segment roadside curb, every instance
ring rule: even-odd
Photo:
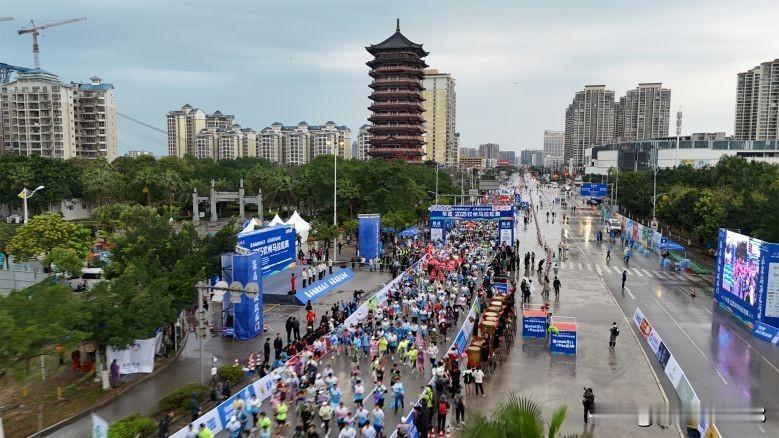
[[[186,346],[190,331],[183,339],[181,346],[174,356],[167,362],[156,369],[152,372],[131,383],[112,396],[84,410],[30,435],[26,438],[44,437],[76,421],[97,410],[110,404],[130,390],[151,378],[154,377],[167,368],[178,359]]]

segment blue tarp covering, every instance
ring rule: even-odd
[[[421,234],[421,232],[418,228],[414,227],[411,227],[397,234],[399,238],[400,237],[415,237]]]
[[[682,246],[675,242],[669,240],[667,241],[662,243],[657,247],[661,250],[672,251],[682,251],[686,249],[684,246]]]

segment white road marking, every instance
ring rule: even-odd
[[[641,269],[641,270],[646,276],[651,277],[651,273],[645,269]]]
[[[655,297],[654,295],[648,294],[657,304],[661,309],[672,321],[679,329],[680,332],[685,335],[685,336],[706,360],[707,362],[711,363],[713,368],[718,375],[727,386],[728,383],[719,371],[711,360],[703,351],[694,341],[689,335],[682,327],[679,323]]]
[[[568,262],[568,266],[570,270],[573,270],[574,268],[574,263],[572,262]]]
[[[634,274],[639,276],[642,277],[643,277],[643,274],[636,268],[632,268]]]
[[[611,273],[610,266],[608,265],[604,265],[602,268],[604,273]]]
[[[578,268],[579,270],[583,270],[583,266],[581,262],[578,263]]]
[[[759,424],[757,426],[759,430],[763,433],[767,433],[766,432]]]
[[[594,265],[595,270],[597,274],[597,275],[601,276],[603,275],[601,269],[599,265]]]
[[[587,270],[591,270],[593,269],[592,265],[588,263],[586,266],[587,266]]]
[[[630,289],[631,288],[625,287],[625,291],[627,292],[630,297],[631,298],[635,300],[635,296],[634,295]]]
[[[690,282],[694,282],[695,280],[695,278],[689,274],[685,273],[681,273],[680,275]]]

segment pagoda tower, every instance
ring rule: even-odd
[[[401,159],[411,162],[420,163],[424,153],[424,131],[422,81],[424,77],[423,71],[428,65],[421,59],[429,54],[423,50],[422,45],[414,43],[401,34],[398,19],[395,33],[381,43],[365,48],[375,58],[366,64],[371,68],[369,75],[374,79],[370,86],[373,91],[369,98],[373,101],[369,109],[372,113],[368,120],[372,123],[368,130],[371,135],[369,153],[372,158]]]

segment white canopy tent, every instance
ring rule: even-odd
[[[252,218],[247,224],[245,228],[238,234],[254,231],[257,227],[261,226],[261,224],[256,218]]]
[[[270,220],[269,226],[270,226],[282,225],[286,223],[280,218],[278,214],[277,213],[271,221]]]
[[[295,229],[297,234],[301,237],[302,247],[303,252],[307,251],[308,246],[307,241],[311,227],[310,223],[306,221],[299,215],[296,210],[292,215],[285,224],[292,226]]]

